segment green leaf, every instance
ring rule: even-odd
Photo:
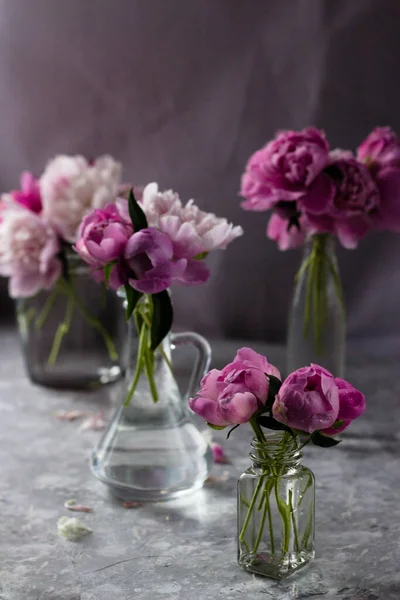
[[[271,416],[261,415],[263,416],[257,417],[257,421],[262,427],[270,429],[276,431],[286,431],[293,437],[295,437],[293,430],[288,426],[276,420]]]
[[[207,251],[203,251],[205,252],[202,252],[193,257],[194,260],[202,260],[208,256],[208,252]]]
[[[115,264],[115,262],[111,262],[106,265],[105,264],[104,271],[105,283],[106,287],[109,287],[109,283],[112,270]]]
[[[226,426],[220,426],[212,424],[213,423],[206,422],[207,426],[211,428],[212,429],[217,430],[221,430],[225,429]]]
[[[126,319],[129,320],[136,306],[142,295],[142,293],[137,291],[127,284],[125,286],[125,290],[127,302],[126,315]]]
[[[268,379],[269,377],[270,387],[270,393],[272,390],[272,392],[275,397],[278,393],[282,385],[282,381],[273,375],[267,374]]]
[[[262,414],[270,411],[275,400],[275,398],[279,391],[282,384],[281,380],[274,376],[273,375],[265,374],[269,379],[269,388],[268,397],[266,402],[261,413]]]
[[[137,232],[148,227],[147,219],[142,209],[136,200],[133,193],[133,189],[131,189],[129,193],[128,204],[129,209],[129,213],[135,232]]]
[[[230,429],[228,433],[227,434],[226,439],[229,439],[230,435],[234,430],[240,426],[240,424],[238,424],[236,425]]]
[[[325,435],[318,431],[317,431],[311,434],[311,441],[316,445],[320,447],[326,448],[333,447],[337,445],[341,442],[341,440],[337,440],[331,437]]]
[[[171,329],[173,320],[173,310],[170,296],[167,290],[165,290],[159,293],[151,295],[153,305],[153,309],[151,329],[151,349],[154,350],[158,347]]]

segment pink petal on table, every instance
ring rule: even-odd
[[[227,458],[225,454],[224,450],[221,444],[213,442],[212,444],[211,442],[211,448],[214,460],[214,463],[219,464],[227,464],[230,462]]]
[[[217,476],[212,475],[207,478],[204,484],[208,486],[212,485],[225,482],[230,478],[230,475],[228,471],[224,471],[221,475]]]
[[[134,508],[138,508],[142,506],[144,504],[140,502],[130,501],[126,501],[121,505],[125,508],[129,509]]]
[[[55,415],[57,419],[67,421],[73,421],[81,418],[87,415],[87,412],[79,410],[73,410],[69,411],[57,411]]]
[[[89,513],[93,512],[93,509],[84,505],[76,504],[76,500],[72,499],[70,500],[69,500],[64,503],[64,507],[71,511],[78,512],[84,512]]]
[[[82,424],[80,428],[83,431],[87,430],[91,430],[98,431],[104,429],[106,425],[106,422],[104,418],[104,414],[102,411],[95,413],[87,418]]]

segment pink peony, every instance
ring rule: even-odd
[[[109,263],[121,257],[124,253],[126,243],[133,233],[133,227],[122,219],[115,204],[108,204],[102,209],[96,209],[84,218],[78,230],[78,238],[75,248],[82,259],[90,265],[96,267],[104,267]]]
[[[201,388],[197,396],[189,401],[191,409],[212,424],[218,426],[223,426],[248,422],[257,410],[263,406],[267,401],[269,389],[269,380],[267,374],[280,378],[280,372],[263,357],[249,348],[242,348],[237,353],[232,363],[228,364],[222,371],[213,369],[201,380]]]
[[[394,132],[388,127],[375,129],[358,148],[357,156],[359,160],[365,163],[376,183],[380,193],[380,204],[378,208],[372,215],[373,223],[376,228],[381,229],[385,229],[391,231],[400,232],[400,142]]]
[[[373,166],[378,167],[391,165],[396,166],[400,166],[400,143],[394,131],[387,127],[376,127],[360,145],[357,150],[357,159],[369,166]]]
[[[267,237],[277,243],[279,249],[283,251],[301,246],[304,243],[306,235],[306,221],[304,216],[300,217],[299,222],[300,230],[295,224],[291,224],[290,221],[282,218],[275,212],[270,218],[267,228]]]
[[[331,427],[338,418],[339,408],[339,392],[333,375],[323,368],[312,363],[310,367],[304,367],[290,374],[283,383],[275,399],[272,410],[274,418],[294,429],[309,433]]]
[[[103,210],[96,209],[84,218],[78,230],[78,239],[74,248],[83,260],[91,266],[94,279],[100,282],[104,281],[104,267],[108,264],[114,262],[110,273],[109,284],[111,288],[116,290],[128,282],[128,270],[123,260],[126,245],[133,232],[133,227],[122,218],[115,204],[107,204]]]
[[[102,208],[108,203],[115,199],[118,191],[121,169],[120,165],[107,155],[99,158],[91,165],[83,156],[71,156],[61,155],[49,162],[40,180],[40,187],[43,205],[43,214],[54,226],[60,235],[68,242],[75,242],[77,230],[82,219],[92,208]]]
[[[168,236],[155,228],[147,228],[133,234],[127,242],[124,255],[128,266],[133,275],[129,280],[129,284],[136,290],[146,294],[153,294],[158,293],[168,288],[177,278],[182,277],[186,267],[186,259],[173,260],[173,250],[171,242]]]
[[[14,201],[35,213],[40,213],[42,209],[42,204],[40,192],[39,181],[35,179],[32,173],[28,172],[22,172],[20,179],[21,190],[10,191],[10,195]]]
[[[0,275],[9,277],[9,293],[12,298],[33,296],[42,289],[50,289],[61,275],[61,262],[56,256],[60,249],[57,236],[50,224],[30,210],[7,200],[1,201],[0,208]]]
[[[362,415],[365,410],[366,405],[365,400],[365,396],[348,382],[340,378],[336,378],[335,381],[339,391],[339,410],[336,423],[331,427],[322,431],[325,435],[334,435],[342,431],[348,427],[352,421]]]
[[[311,127],[300,132],[290,131],[282,131],[278,133],[275,139],[253,154],[248,162],[241,184],[241,194],[246,200],[242,203],[242,207],[247,210],[260,211],[271,209],[279,202],[287,202],[296,201],[309,194],[324,206],[328,202],[330,195],[330,185],[322,171],[329,162],[329,148],[323,132]]]

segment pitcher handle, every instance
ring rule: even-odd
[[[171,333],[171,345],[176,347],[189,344],[195,347],[197,351],[197,357],[194,365],[189,384],[184,400],[186,401],[189,397],[194,396],[198,389],[200,381],[209,370],[211,359],[211,349],[210,345],[204,337],[194,332],[184,332],[180,333]]]

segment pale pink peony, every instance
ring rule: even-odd
[[[60,249],[56,233],[49,223],[33,212],[6,199],[0,203],[0,275],[9,277],[9,293],[12,298],[33,296],[42,289],[50,289],[54,284],[61,274],[61,262],[56,256]]]
[[[171,190],[160,192],[156,183],[151,183],[144,188],[141,203],[148,220],[149,226],[153,226],[158,228],[169,236],[173,244],[176,256],[180,258],[192,258],[197,255],[219,249],[225,249],[235,239],[243,234],[241,226],[234,226],[224,218],[220,218],[213,214],[201,210],[195,205],[193,200],[189,200],[186,205],[183,205],[178,195]]]
[[[70,243],[75,241],[78,227],[83,217],[93,208],[103,208],[106,204],[115,200],[120,182],[121,169],[120,164],[116,162],[109,156],[102,156],[91,164],[82,156],[75,156],[59,155],[48,164],[40,180],[40,185],[43,207],[43,214],[52,224],[63,238]]]

